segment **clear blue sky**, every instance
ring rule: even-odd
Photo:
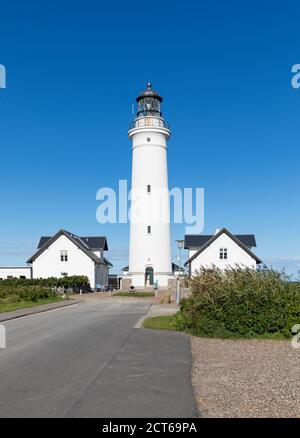
[[[107,235],[115,273],[127,262],[129,227],[125,225],[99,225],[95,216],[98,203],[95,198],[97,189],[104,186],[116,187],[119,179],[130,179],[131,153],[127,130],[131,117],[131,105],[148,80],[164,97],[164,115],[173,127],[172,138],[169,143],[169,187],[205,187],[205,233],[211,233],[217,227],[227,226],[233,233],[255,233],[258,246],[255,252],[268,263],[295,273],[300,268],[299,195],[299,123],[300,91],[291,87],[291,66],[300,62],[299,1],[259,0],[173,1],[130,2],[116,0],[112,2],[57,0],[49,2],[12,0],[1,4],[0,27],[0,63],[7,67],[7,89],[0,91],[0,207],[0,265],[22,265],[34,250],[40,236],[55,233],[60,227],[82,235]],[[173,239],[183,237],[185,227],[177,225],[173,229]]]

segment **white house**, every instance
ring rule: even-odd
[[[255,269],[262,261],[252,252],[252,248],[256,246],[255,235],[233,235],[225,228],[216,231],[214,235],[185,235],[185,249],[188,249],[188,259],[184,266],[188,266],[189,275],[192,275],[202,267],[207,268],[215,266],[223,270],[224,269],[237,266]]]
[[[106,237],[81,237],[62,229],[53,236],[44,236],[40,239],[36,253],[26,261],[32,266],[32,278],[42,278],[81,275],[87,276],[89,280],[91,288],[96,291],[99,288],[108,286],[109,268],[113,266],[104,256],[104,251],[108,250]]]

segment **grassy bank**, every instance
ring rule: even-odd
[[[152,297],[155,295],[154,292],[144,292],[140,291],[135,292],[122,291],[115,293],[114,292],[113,296],[126,297]]]
[[[165,316],[167,315],[163,316],[157,316],[146,319],[143,323],[143,327],[146,328],[162,330],[176,330],[174,322],[174,316],[169,316],[171,315]]]
[[[221,334],[218,336],[209,335],[205,332],[199,332],[195,333],[190,330],[183,330],[177,329],[176,315],[171,316],[161,316],[153,317],[146,319],[143,323],[143,327],[146,328],[160,330],[164,330],[177,331],[189,334],[198,337],[208,338],[233,339],[249,339],[282,340],[287,339],[280,333],[266,333],[262,335],[240,335],[235,333],[231,333]]]
[[[39,299],[35,301],[26,301],[24,300],[12,302],[6,302],[0,301],[0,313],[12,311],[17,310],[24,308],[28,308],[40,305],[48,304],[61,301],[63,299],[57,296],[53,296],[47,298]]]
[[[37,285],[28,284],[24,284],[16,279],[11,281],[5,280],[0,281],[0,312],[7,312],[29,307],[61,301],[61,297],[57,295],[53,287],[47,287],[43,285],[35,284]]]

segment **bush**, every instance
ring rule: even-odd
[[[90,290],[88,278],[84,276],[72,276],[68,277],[55,278],[53,277],[45,279],[20,279],[14,278],[0,281],[0,304],[17,303],[21,301],[29,302],[33,302],[54,297],[58,294],[60,288],[71,289],[75,292],[81,290]]]
[[[9,287],[15,287],[26,286],[24,287],[33,286],[37,286],[53,288],[59,288],[63,287],[67,289],[73,289],[74,291],[78,291],[81,289],[85,291],[90,291],[89,279],[85,276],[66,276],[58,278],[54,277],[50,277],[45,279],[41,278],[37,279],[20,279],[16,278],[1,280],[0,284],[0,288]]]
[[[37,286],[7,286],[3,287],[1,282],[0,291],[0,303],[15,302],[23,301],[34,302],[39,300],[48,298],[52,297],[56,295],[55,290],[49,288]]]
[[[300,284],[287,281],[283,274],[271,270],[267,270],[258,272],[251,269],[238,268],[223,271],[216,268],[210,269],[203,269],[189,281],[192,292],[191,296],[182,300],[180,310],[175,319],[176,329],[185,330],[195,335],[213,337],[270,337],[275,334],[287,338],[291,336],[292,325],[300,323]]]

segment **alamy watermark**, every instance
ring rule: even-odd
[[[291,81],[291,84],[294,89],[296,89],[300,88],[300,64],[294,64],[292,67],[291,72],[294,74]]]
[[[2,349],[6,348],[6,329],[4,325],[2,324],[0,324],[0,349]]]
[[[0,64],[0,89],[2,88],[6,88],[6,69],[4,65]]]
[[[185,230],[186,234],[200,234],[204,228],[204,188],[186,188],[182,189],[176,187],[169,190],[166,188],[158,188],[150,186],[135,188],[129,192],[127,180],[120,180],[117,192],[112,188],[107,187],[101,188],[97,191],[96,198],[100,202],[96,212],[96,218],[98,222],[102,224],[107,223],[125,223],[144,224],[146,225],[159,223],[164,224],[170,223],[172,218],[173,223],[178,224],[186,224]]]

